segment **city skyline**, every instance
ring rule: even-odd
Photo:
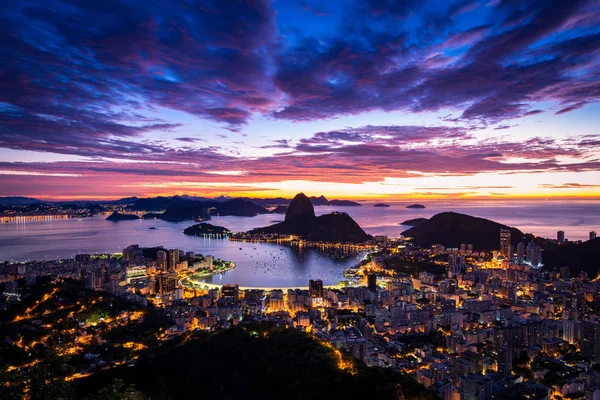
[[[401,200],[424,199],[600,199],[600,135],[597,130],[599,106],[600,4],[596,1],[456,1],[440,3],[432,1],[341,0],[324,4],[312,0],[252,1],[242,2],[154,2],[118,1],[102,4],[57,1],[50,10],[45,2],[12,2],[2,7],[2,46],[10,56],[0,68],[0,196],[27,196],[44,200],[99,199],[184,194],[202,196],[292,197],[297,192],[343,199]]]

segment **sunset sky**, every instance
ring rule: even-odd
[[[482,1],[420,0],[300,0],[190,1],[184,0],[0,1],[0,196],[27,196],[45,199],[110,199],[122,197],[182,194],[266,197],[289,196],[299,191],[336,198],[375,199],[448,198],[541,198],[564,197],[600,198],[600,0],[486,0]]]

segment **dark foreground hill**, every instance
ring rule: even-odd
[[[584,270],[590,279],[596,277],[600,270],[600,265],[597,260],[600,260],[600,238],[596,238],[582,243],[572,243],[560,244],[550,241],[544,241],[540,243],[543,249],[543,260],[544,268],[550,270],[564,266],[569,266],[572,277]]]
[[[266,233],[295,235],[311,241],[336,242],[348,242],[355,243],[367,241],[371,238],[362,229],[348,214],[339,212],[319,216],[315,216],[313,204],[309,198],[300,192],[293,200],[287,210],[285,220],[280,223],[266,227],[253,230],[249,233]]]
[[[493,250],[499,248],[500,238],[500,229],[511,229],[511,240],[515,247],[523,237],[523,233],[519,230],[490,220],[452,212],[444,212],[435,215],[425,222],[413,227],[402,233],[405,236],[412,237],[414,242],[420,246],[427,247],[437,244],[442,244],[447,247],[458,247],[462,244],[472,244],[477,250]]]
[[[115,377],[125,380],[151,399],[193,399],[200,398],[231,399],[397,399],[402,395],[407,399],[426,400],[433,399],[433,395],[411,377],[391,370],[354,364],[347,356],[343,356],[300,331],[265,327],[259,325],[231,329],[215,333],[200,333],[180,344],[174,344],[150,358],[141,359],[136,367],[103,372],[78,383],[77,389],[82,394],[93,392]],[[341,360],[347,363],[345,368],[340,367]]]

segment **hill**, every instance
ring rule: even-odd
[[[412,237],[414,242],[420,246],[427,247],[437,244],[442,244],[448,247],[458,247],[462,244],[473,244],[475,249],[488,250],[498,249],[500,241],[500,229],[511,229],[511,240],[515,247],[522,238],[523,234],[520,230],[489,220],[458,213],[450,212],[444,212],[435,215],[426,222],[413,227],[403,232],[404,236]]]
[[[412,227],[419,225],[428,221],[428,219],[426,218],[416,218],[412,219],[406,220],[400,223],[400,225],[410,226],[414,226]]]
[[[29,205],[34,204],[45,203],[44,201],[33,198],[16,196],[11,196],[9,197],[0,197],[0,205]]]
[[[574,243],[558,244],[554,242],[546,241],[541,244],[543,251],[543,260],[544,268],[549,270],[565,266],[570,268],[571,275],[576,276],[580,271],[586,271],[590,279],[596,277],[600,269],[598,262],[600,258],[600,238],[596,238],[582,243]]]
[[[297,330],[265,327],[262,323],[218,332],[199,333],[179,344],[167,346],[152,357],[142,358],[134,368],[124,367],[96,374],[77,383],[78,395],[84,395],[105,386],[110,379],[116,377],[124,379],[149,398],[156,399],[175,399],[198,398],[200,392],[202,398],[234,399],[262,399],[285,398],[300,400],[307,399],[398,399],[400,390],[405,399],[424,400],[434,399],[434,395],[408,375],[388,369],[365,366]]]
[[[374,204],[373,207],[380,207],[385,208],[390,207],[390,205],[383,203],[376,203],[378,204]]]
[[[267,214],[268,210],[262,206],[247,200],[241,199],[235,199],[223,202],[210,202],[204,203],[212,209],[210,213],[211,215],[230,216],[247,216],[249,217],[261,214]]]
[[[427,208],[423,205],[419,204],[413,204],[406,206],[406,208],[415,209],[423,209]]]
[[[280,223],[266,227],[253,230],[249,233],[271,233],[295,235],[311,241],[338,242],[350,242],[354,243],[363,242],[369,240],[370,236],[366,234],[358,224],[347,213],[336,212],[316,217],[314,211],[313,205],[310,199],[301,192],[293,200],[287,210],[285,220]]]

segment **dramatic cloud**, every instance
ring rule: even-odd
[[[575,183],[566,183],[564,184],[560,185],[546,184],[542,184],[538,186],[545,188],[558,189],[572,189],[593,188],[600,188],[600,185],[583,184]]]
[[[469,1],[366,0],[321,2],[310,0],[273,2],[269,0],[143,1],[134,0],[84,1],[59,0],[53,1],[8,1],[0,7],[0,43],[3,55],[0,65],[0,155],[23,160],[0,162],[0,195],[29,193],[33,190],[99,195],[109,182],[115,193],[141,186],[169,191],[227,183],[233,190],[251,190],[269,182],[298,181],[356,184],[435,174],[439,176],[597,171],[600,167],[600,136],[586,129],[556,134],[527,130],[527,137],[518,138],[512,133],[526,123],[583,114],[596,107],[600,94],[600,3],[594,0]],[[463,190],[512,189],[503,185],[462,185]],[[552,189],[573,188],[556,184]]]

